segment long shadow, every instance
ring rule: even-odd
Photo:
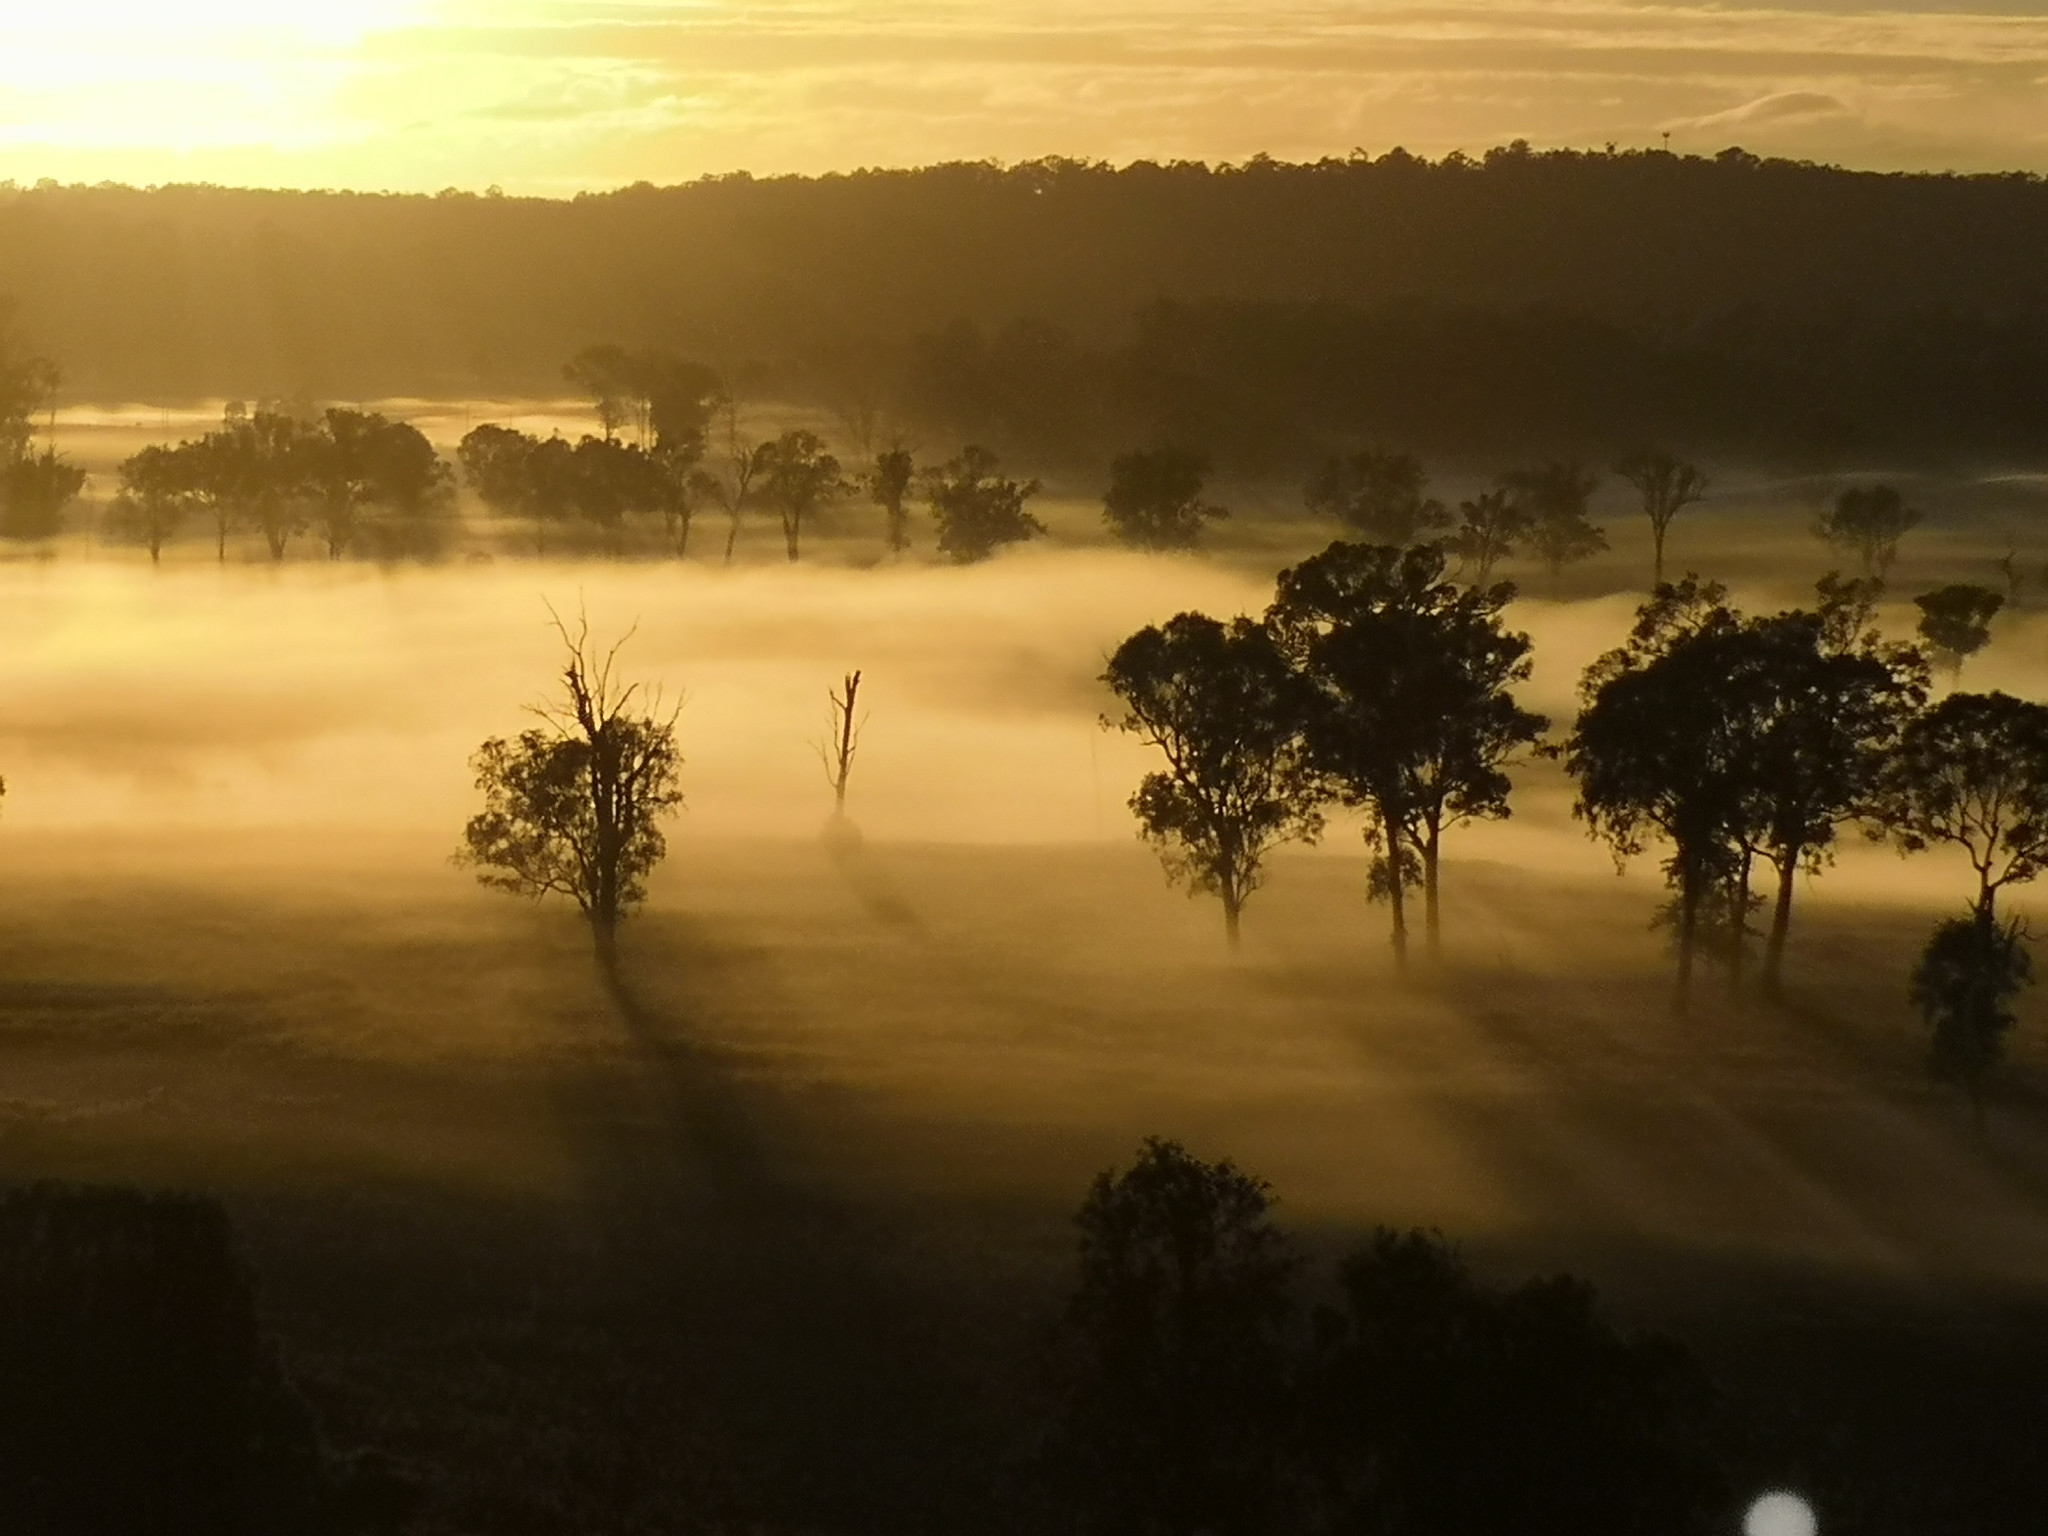
[[[988,1334],[973,1319],[996,1299],[959,1294],[947,1281],[948,1263],[926,1266],[926,1235],[838,1198],[798,1172],[792,1150],[804,1133],[797,1110],[742,1054],[708,1042],[696,1021],[662,1010],[633,982],[630,958],[597,971],[597,987],[621,1034],[622,1052],[564,1075],[558,1102],[578,1137],[587,1175],[584,1215],[601,1272],[589,1276],[590,1321],[638,1360],[691,1385],[711,1402],[764,1511],[781,1523],[880,1531],[986,1528],[995,1447],[989,1399],[1002,1372],[987,1370]]]

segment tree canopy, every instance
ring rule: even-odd
[[[1320,787],[1301,736],[1305,686],[1264,626],[1243,617],[1226,623],[1199,613],[1184,613],[1128,637],[1115,652],[1102,679],[1121,701],[1124,713],[1104,723],[1135,735],[1164,754],[1167,768],[1147,775],[1130,802],[1144,836],[1158,853],[1170,880],[1221,899],[1229,941],[1237,943],[1243,904],[1262,882],[1265,859],[1274,847],[1289,841],[1313,841],[1321,830]]]

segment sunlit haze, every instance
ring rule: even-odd
[[[2048,168],[2048,19],[2026,14],[1955,14],[1946,9],[1589,4],[1408,6],[1312,0],[1268,8],[1189,0],[968,4],[938,0],[738,5],[717,0],[364,0],[348,5],[242,0],[85,0],[56,8],[10,7],[0,59],[0,178],[436,189],[448,185],[545,194],[734,170],[804,173],[960,158],[1312,158],[1398,144],[1433,156],[1525,137],[1542,146],[1656,145],[1710,152],[1726,145],[1881,168]]]

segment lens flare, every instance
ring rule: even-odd
[[[1817,1536],[1818,1524],[1814,1511],[1802,1497],[1788,1492],[1771,1492],[1757,1499],[1749,1509],[1744,1522],[1744,1536]]]

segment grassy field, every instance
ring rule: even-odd
[[[396,1455],[430,1490],[423,1530],[968,1527],[987,1519],[1028,1421],[1032,1353],[1065,1284],[1069,1214],[1090,1175],[1156,1132],[1264,1173],[1310,1248],[1332,1253],[1378,1222],[1440,1225],[1499,1279],[1562,1266],[1596,1279],[1623,1318],[1687,1336],[1731,1386],[1796,1419],[1777,1455],[1806,1456],[1813,1413],[1844,1415],[1839,1464],[1786,1467],[1819,1485],[1877,1463],[1883,1423],[1851,1434],[1858,1412],[1899,1413],[1928,1457],[1928,1385],[1993,1392],[2033,1346],[2048,1267],[2048,1054],[2031,1028],[1981,1139],[1954,1098],[1926,1082],[1897,974],[1925,913],[1820,900],[1806,916],[1785,1011],[1711,1005],[1685,1025],[1665,1015],[1663,957],[1643,923],[1647,884],[1468,863],[1451,871],[1445,972],[1396,985],[1353,858],[1286,859],[1254,907],[1244,955],[1226,956],[1210,909],[1166,894],[1140,848],[872,847],[850,866],[806,844],[683,838],[608,987],[570,916],[492,898],[412,841],[307,843],[289,874],[249,835],[115,847],[81,836],[19,839],[5,896],[0,1139],[11,1172],[206,1187],[229,1202],[263,1281],[266,1317],[336,1440]]]
[[[1069,1281],[1072,1213],[1091,1176],[1157,1133],[1270,1178],[1286,1225],[1327,1257],[1381,1222],[1440,1226],[1494,1279],[1565,1267],[1595,1280],[1623,1320],[1681,1334],[1725,1384],[1756,1440],[1745,1474],[1815,1490],[1834,1532],[2020,1531],[2040,1500],[2048,1305],[2048,1038],[2031,1000],[1981,1137],[1954,1093],[1928,1081],[1903,978],[1930,925],[1966,894],[1959,863],[1852,844],[1802,897],[1783,1009],[1707,999],[1690,1023],[1672,1021],[1652,859],[1621,876],[1568,818],[1569,788],[1550,764],[1520,774],[1514,822],[1457,834],[1447,875],[1445,964],[1397,983],[1352,824],[1276,861],[1233,959],[1214,906],[1169,892],[1122,808],[1146,755],[1098,728],[1102,658],[1124,633],[1183,607],[1256,612],[1275,568],[1328,533],[1285,522],[1246,527],[1216,559],[1151,559],[1072,547],[1032,550],[976,570],[859,569],[845,541],[814,567],[495,559],[424,570],[82,558],[1,561],[0,1171],[205,1188],[228,1203],[262,1282],[265,1319],[336,1444],[388,1453],[423,1490],[416,1532],[987,1530],[1015,1507],[1039,1347]],[[573,915],[487,893],[447,861],[474,800],[465,757],[545,691],[556,652],[542,600],[632,638],[627,670],[682,697],[687,811],[609,985]],[[1510,611],[1538,642],[1528,704],[1568,720],[1578,671],[1627,626],[1644,553],[1633,544]],[[1709,564],[1755,606],[1798,601],[1827,558],[1786,502],[1717,512],[1673,562]],[[853,790],[865,851],[835,860],[815,837],[830,802],[814,755],[827,685],[860,665],[873,707]],[[1917,533],[1899,590],[1975,571],[2000,552],[1992,513]],[[2038,695],[2043,618],[2010,614],[1964,681]]]

